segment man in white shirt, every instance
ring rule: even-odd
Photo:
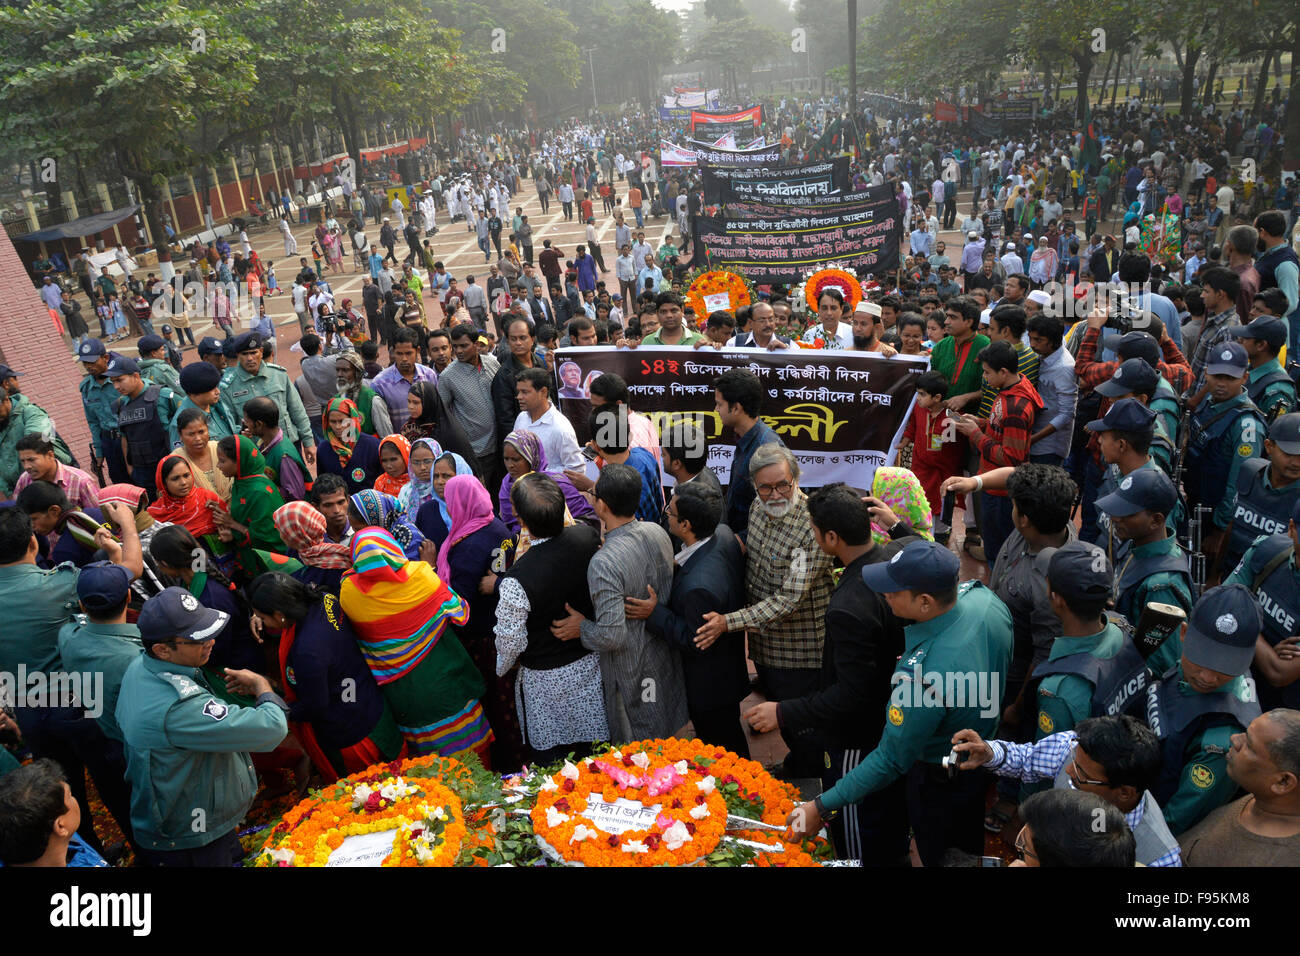
[[[521,410],[514,423],[514,430],[526,429],[536,434],[546,454],[549,469],[583,470],[585,463],[576,439],[576,433],[571,423],[554,405],[550,398],[553,379],[544,368],[526,368],[518,372],[516,378],[516,394]]]
[[[1018,274],[1022,274],[1026,271],[1023,262],[1020,256],[1016,254],[1016,246],[1014,242],[1007,242],[1005,246],[1005,251],[1000,261],[1007,275]]]

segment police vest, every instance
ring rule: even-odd
[[[1149,407],[1159,415],[1166,416],[1176,423],[1182,420],[1182,400],[1169,381],[1162,374],[1158,380],[1156,391],[1148,403]],[[1176,444],[1177,433],[1169,436]]]
[[[1136,861],[1145,865],[1149,865],[1179,847],[1179,843],[1168,827],[1158,803],[1150,791],[1145,791],[1142,798],[1143,805],[1142,817],[1137,827],[1133,829],[1136,845]],[[1067,761],[1058,772],[1054,781],[1054,789],[1075,789],[1067,769],[1069,762]]]
[[[1278,286],[1275,269],[1286,261],[1300,266],[1300,259],[1288,244],[1284,243],[1269,250],[1259,257],[1254,264],[1259,277],[1259,287],[1261,291],[1270,288]]]
[[[119,430],[126,441],[132,467],[139,469],[153,466],[171,451],[171,446],[166,427],[159,417],[157,404],[160,392],[159,385],[151,385],[134,398],[118,402],[117,409]]]
[[[1254,404],[1262,408],[1266,392],[1270,386],[1280,383],[1287,383],[1293,396],[1295,387],[1290,375],[1282,369],[1278,368],[1261,377],[1257,381],[1247,383],[1247,394]],[[1294,398],[1291,404],[1294,405]],[[1284,409],[1281,413],[1286,413]]]
[[[1293,566],[1294,549],[1288,534],[1276,534],[1260,542],[1251,556],[1251,563],[1247,570],[1252,580],[1250,587],[1255,592],[1261,611],[1264,639],[1273,646],[1283,639],[1296,633],[1296,626],[1300,619],[1300,584]],[[1257,679],[1261,707],[1266,710],[1276,707],[1300,708],[1300,680],[1283,687],[1276,688]]]
[[[1215,408],[1208,401],[1194,412],[1190,420],[1187,450],[1187,465],[1184,478],[1188,498],[1191,502],[1212,506],[1222,499],[1227,483],[1231,462],[1237,451],[1235,446],[1222,440],[1241,416],[1252,415],[1257,419],[1261,436],[1266,430],[1262,414],[1248,398],[1244,403],[1233,402],[1227,407]]]
[[[1170,573],[1180,576],[1186,585],[1190,595],[1195,593],[1190,573],[1190,563],[1187,553],[1180,548],[1178,553],[1138,557],[1125,562],[1116,585],[1117,600],[1116,608],[1135,625],[1142,612],[1142,607],[1127,607],[1128,602],[1136,593],[1141,584],[1148,578],[1159,573]]]
[[[1077,675],[1088,681],[1093,687],[1090,716],[1112,716],[1123,712],[1128,701],[1141,692],[1148,682],[1148,669],[1127,632],[1120,650],[1113,658],[1099,659],[1090,652],[1080,652],[1042,663],[1035,668],[1034,679],[1040,679],[1054,674]]]
[[[1173,668],[1161,679],[1147,686],[1145,700],[1145,721],[1161,741],[1163,752],[1163,762],[1160,780],[1153,791],[1161,805],[1165,805],[1177,790],[1186,759],[1185,753],[1190,742],[1206,730],[1221,726],[1238,725],[1244,728],[1262,712],[1256,699],[1254,681],[1247,675],[1244,679],[1248,700],[1242,700],[1230,692],[1182,694],[1178,690],[1177,668]]]
[[[1258,537],[1287,533],[1291,513],[1298,497],[1296,492],[1281,494],[1271,491],[1267,474],[1268,462],[1265,458],[1249,459],[1241,465],[1238,473],[1237,500],[1233,513],[1227,555],[1233,564],[1238,560]]]

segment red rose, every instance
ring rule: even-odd
[[[685,824],[685,826],[688,832],[693,835],[696,831],[696,827],[695,823],[687,821]]]
[[[575,788],[575,782],[570,779],[566,779],[563,785],[562,789],[566,792],[573,792]]]
[[[617,835],[610,835],[608,838],[608,845],[612,847],[617,847],[619,844],[619,839]]]
[[[680,799],[674,799],[672,804],[672,808],[677,809],[682,808],[683,805]]]
[[[374,812],[380,810],[383,805],[383,798],[377,791],[371,793],[367,799],[365,805],[365,809],[370,812]]]
[[[695,798],[695,804],[705,804],[707,797],[703,794],[698,794]]]
[[[633,761],[630,755],[625,754],[622,758],[623,765],[629,767],[633,765]]]
[[[570,810],[570,806],[566,798],[560,798],[554,802],[554,806],[560,811],[567,812]]]

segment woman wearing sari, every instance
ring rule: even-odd
[[[405,741],[359,646],[356,635],[333,594],[321,594],[302,581],[272,571],[257,577],[248,587],[248,599],[264,633],[279,636],[278,649],[279,672],[291,728],[327,784],[381,762],[398,759],[405,751]],[[352,689],[347,698],[337,692],[341,686]]]
[[[433,542],[435,547],[440,546],[446,538],[451,528],[451,516],[443,493],[448,480],[458,475],[473,476],[474,472],[466,460],[458,454],[445,452],[436,459],[431,470],[430,488],[431,494],[419,507],[414,516],[415,525],[426,538]]]
[[[496,675],[496,650],[494,632],[497,602],[496,577],[508,569],[513,559],[513,537],[510,531],[493,513],[491,495],[473,475],[456,475],[446,483],[443,496],[449,509],[451,530],[437,551],[437,574],[472,608],[469,620],[455,630],[485,682],[484,708],[496,738],[491,747],[493,765],[502,769],[520,767],[525,759],[522,736],[516,714],[512,680]]]
[[[395,498],[367,489],[349,496],[349,521],[352,528],[357,529],[368,526],[383,528],[395,539],[409,560],[419,560],[421,547],[426,538],[412,522],[408,513]]]
[[[221,540],[234,546],[237,563],[242,570],[251,576],[264,570],[263,562],[255,552],[284,553],[285,547],[275,528],[273,517],[275,511],[286,502],[273,482],[254,439],[238,435],[224,437],[217,445],[217,462],[221,472],[233,481],[229,512],[213,511]]]
[[[433,382],[412,383],[407,400],[410,417],[402,429],[402,434],[413,444],[421,438],[433,439],[443,450],[457,453],[470,462],[477,459],[460,424],[446,410]]]
[[[501,519],[517,537],[515,559],[526,552],[532,541],[516,516],[510,501],[510,492],[515,482],[526,474],[533,472],[545,473],[556,481],[563,492],[566,500],[565,527],[573,525],[576,518],[594,516],[594,510],[588,500],[569,480],[563,473],[550,473],[544,450],[536,433],[525,429],[510,432],[503,443],[503,458],[507,473],[501,484],[498,496]]]
[[[374,490],[397,498],[409,481],[409,462],[411,450],[410,442],[403,435],[395,434],[384,437],[379,444],[379,462],[383,472],[374,483]]]
[[[425,561],[408,561],[392,535],[379,528],[367,527],[355,533],[352,543],[353,569],[344,575],[339,601],[357,635],[360,649],[377,681],[412,752],[457,757],[473,750],[486,760],[493,734],[479,701],[485,685],[468,654],[448,625],[464,625],[470,610]]]
[[[196,408],[187,408],[181,411],[177,419],[177,426],[181,444],[173,453],[183,457],[191,467],[192,476],[196,487],[215,493],[225,505],[230,503],[232,481],[217,466],[217,441],[211,440],[204,413]]]
[[[229,574],[233,567],[230,549],[220,539],[214,515],[217,510],[226,511],[226,505],[214,492],[197,485],[194,479],[194,470],[183,456],[176,454],[165,457],[159,464],[156,473],[158,500],[147,508],[148,513],[160,523],[182,526],[196,538],[206,553],[220,563],[224,559],[223,573]]]
[[[349,398],[334,397],[328,404],[323,416],[323,425],[326,439],[317,445],[317,474],[332,473],[344,478],[350,494],[372,486],[381,473],[378,440],[362,431],[362,414]]]
[[[292,577],[321,591],[337,595],[340,587],[343,572],[352,566],[349,544],[325,541],[327,522],[323,514],[306,502],[294,501],[285,504],[274,512],[273,519],[277,530],[285,544],[296,552],[297,559],[304,566],[290,573]]]

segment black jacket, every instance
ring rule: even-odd
[[[1117,250],[1111,250],[1110,257],[1107,257],[1106,250],[1102,247],[1092,254],[1089,260],[1089,270],[1093,276],[1093,280],[1097,282],[1109,282],[1119,258]]]
[[[714,709],[742,701],[750,691],[743,631],[727,632],[705,651],[694,645],[694,638],[706,612],[730,613],[746,605],[744,580],[745,562],[734,534],[725,524],[719,524],[712,539],[688,558],[684,565],[675,569],[672,590],[668,604],[659,603],[646,622],[650,631],[678,648],[682,657],[687,700],[691,711]]]

